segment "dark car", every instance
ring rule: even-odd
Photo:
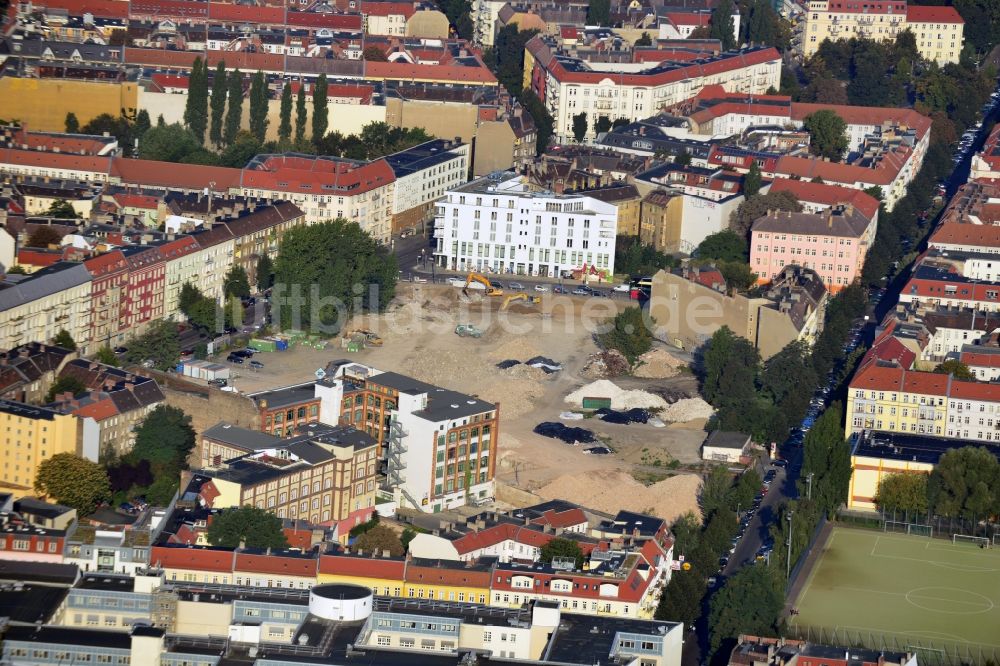
[[[228,385],[228,381],[226,379],[219,378],[215,379],[208,380],[208,385],[211,386],[223,387]]]
[[[250,360],[252,361],[249,361],[249,367],[255,369],[263,369],[264,365],[262,362],[254,360]]]
[[[558,294],[566,294],[567,290],[561,286],[557,286],[559,285],[553,287],[553,293]]]
[[[586,296],[591,294],[591,290],[584,287],[578,287],[572,291],[572,295],[582,295]]]
[[[782,459],[777,459],[779,460],[774,460],[771,464],[776,467],[780,467],[782,468],[787,467],[787,461],[786,461]]]
[[[230,353],[227,357],[227,361],[231,363],[243,365],[244,361],[244,357],[240,356],[235,353]]]
[[[115,354],[124,354],[128,351],[128,347],[121,346],[114,348],[114,350],[113,350]]]
[[[503,289],[505,288],[503,283],[497,280],[492,280],[491,278],[490,283],[494,288]]]
[[[509,286],[510,290],[520,291],[524,291],[524,287],[521,283],[517,282],[511,282]]]
[[[239,350],[231,351],[230,356],[238,356],[242,358],[247,359],[252,358],[254,354],[254,351],[249,349],[243,349]]]

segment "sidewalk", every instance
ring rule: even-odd
[[[602,286],[613,287],[621,283],[601,281],[594,279],[588,282],[567,278],[543,276],[533,276],[524,274],[508,273],[490,273],[480,273],[488,278],[494,278],[503,282],[508,281],[536,283],[546,284],[571,285],[586,284],[592,287],[598,287]],[[402,269],[403,274],[409,273],[425,276],[434,275],[434,282],[443,282],[452,277],[466,278],[470,271],[458,271],[436,267],[432,269],[429,261],[427,266],[423,267],[418,263],[408,270]]]

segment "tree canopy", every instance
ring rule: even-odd
[[[927,486],[928,500],[930,507],[935,513],[944,517],[957,517],[969,520],[981,519],[1000,508],[1000,466],[995,455],[988,448],[967,446],[945,452],[930,475]]]
[[[832,515],[847,499],[851,475],[850,449],[845,439],[843,428],[843,408],[841,402],[835,402],[819,417],[804,438],[802,468],[799,481],[801,494],[805,495],[807,490],[807,478],[813,474],[811,497],[820,511]]]
[[[581,112],[572,116],[572,131],[574,138],[578,143],[583,141],[587,133],[588,127],[588,120],[586,112]]]
[[[261,143],[265,142],[267,129],[269,122],[267,117],[269,94],[267,80],[262,71],[258,70],[252,77],[249,98],[249,128],[252,135]]]
[[[708,235],[697,248],[696,255],[699,259],[733,262],[746,262],[748,258],[748,248],[745,239],[731,230],[726,230]]]
[[[241,265],[234,264],[224,277],[223,291],[226,297],[233,297],[242,298],[249,297],[251,292],[249,281],[246,271]]]
[[[80,132],[80,125],[77,116],[72,112],[68,112],[65,118],[64,123],[66,133],[75,134]]]
[[[29,236],[27,242],[27,247],[46,248],[50,245],[58,245],[62,239],[62,235],[59,231],[52,227],[47,225],[40,225]]]
[[[554,558],[574,558],[574,568],[579,568],[583,565],[584,556],[579,544],[575,541],[566,538],[556,537],[549,541],[541,547],[540,552],[539,561],[546,564],[550,564]]]
[[[80,217],[79,213],[73,208],[72,204],[64,199],[56,199],[49,207],[45,213],[45,216],[60,219],[76,219]]]
[[[733,232],[742,237],[748,237],[749,231],[755,220],[766,215],[770,211],[781,211],[802,212],[802,207],[795,195],[789,192],[771,192],[750,197],[741,203],[735,212],[730,217],[729,227]]]
[[[676,267],[678,260],[671,255],[662,253],[650,244],[645,244],[636,236],[618,235],[616,239],[615,252],[615,266],[618,273],[624,274],[634,277],[646,277],[654,275],[658,270]]]
[[[158,320],[151,323],[144,333],[132,339],[129,343],[128,350],[125,354],[124,361],[129,364],[142,364],[150,359],[154,368],[164,371],[175,368],[178,362],[180,353],[180,345],[176,323],[163,320]]]
[[[286,142],[290,141],[292,130],[292,121],[291,119],[293,102],[291,84],[287,82],[283,88],[280,103],[279,122],[278,133],[279,141]]]
[[[381,311],[392,300],[398,275],[397,259],[384,247],[380,246],[354,222],[336,220],[303,227],[294,228],[285,234],[275,264],[275,290],[289,301],[286,305],[275,307],[275,318],[286,328],[338,331],[348,316],[360,311]]]
[[[189,77],[189,85],[184,114],[184,124],[194,137],[198,145],[203,144],[206,129],[208,124],[209,116],[208,64],[199,57],[195,57]]]
[[[956,359],[947,359],[936,366],[933,370],[934,373],[953,375],[955,379],[967,381],[975,381],[976,377],[969,367],[969,366]]]
[[[845,121],[833,111],[828,109],[823,109],[806,116],[803,122],[803,126],[810,134],[810,152],[819,157],[827,158],[833,161],[840,161],[844,156],[849,144],[846,132],[847,127]]]
[[[645,314],[640,307],[628,307],[615,316],[611,324],[611,329],[599,335],[598,340],[604,347],[618,350],[633,366],[639,357],[651,349],[653,337],[652,330],[655,325],[655,320]]]
[[[735,10],[734,4],[732,0],[720,0],[713,12],[710,21],[709,37],[720,40],[723,51],[727,51],[731,50],[737,46],[737,39],[735,33],[733,17]]]
[[[267,511],[250,506],[243,506],[238,508],[227,510],[212,517],[207,529],[207,540],[214,546],[229,548],[245,547],[262,549],[266,548],[283,549],[289,546],[283,531],[281,519]]]
[[[137,460],[146,460],[155,465],[172,465],[178,468],[183,467],[188,456],[195,446],[195,432],[191,424],[191,418],[179,408],[167,405],[159,405],[148,414],[136,431],[135,444],[130,456]]]
[[[321,73],[317,79],[313,89],[312,130],[312,136],[313,142],[319,142],[322,138],[326,136],[328,125],[328,85],[327,78],[325,73]]]
[[[110,496],[110,486],[107,474],[101,465],[69,453],[59,453],[44,461],[39,465],[34,483],[34,490],[58,503],[76,509],[81,517],[91,514],[101,502],[106,501]]]
[[[209,138],[212,143],[219,147],[223,142],[223,119],[226,106],[227,78],[224,61],[219,61],[215,69],[212,82],[210,104],[210,115]]]
[[[928,505],[927,495],[928,485],[928,475],[924,473],[897,473],[886,475],[880,479],[874,499],[874,503],[882,513],[901,513],[915,516],[927,513]]]
[[[53,339],[53,344],[64,349],[72,351],[77,350],[77,345],[69,332],[65,329],[60,329]]]
[[[223,129],[223,141],[227,146],[234,141],[241,127],[243,99],[243,76],[238,68],[227,75],[227,103]]]
[[[724,651],[733,644],[740,634],[763,636],[775,635],[777,628],[776,623],[784,604],[784,586],[773,567],[749,566],[741,569],[726,581],[725,585],[712,598],[709,617],[710,647],[713,652]]]
[[[376,525],[359,535],[354,543],[355,550],[361,550],[367,553],[382,553],[388,550],[390,557],[401,557],[405,552],[404,547],[398,535],[392,528],[385,525]]]
[[[607,27],[611,25],[611,5],[610,0],[589,0],[587,15],[587,21],[588,25],[593,25]]]
[[[71,393],[75,398],[87,392],[87,388],[80,380],[73,376],[68,375],[57,378],[50,387],[45,397],[45,402],[49,403],[54,401],[56,397],[64,393]]]

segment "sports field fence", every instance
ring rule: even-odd
[[[917,663],[923,666],[991,666],[1000,663],[1000,647],[964,642],[932,639],[925,637],[848,628],[813,627],[796,624],[785,628],[785,637],[821,644],[852,648],[864,648],[872,650],[910,653],[917,656]]]
[[[925,536],[954,542],[979,540],[965,537],[980,537],[989,544],[1000,545],[1000,524],[983,520],[936,516],[925,513],[898,511],[871,512],[842,509],[837,514],[838,522],[847,526],[858,527],[888,532]]]

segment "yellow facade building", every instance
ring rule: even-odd
[[[138,87],[134,81],[105,81],[74,79],[1,77],[0,82],[0,99],[4,100],[4,117],[21,121],[34,131],[64,132],[67,113],[73,112],[82,126],[97,116],[103,114],[133,118],[138,111]]]
[[[0,469],[0,491],[20,496],[33,493],[33,486],[39,465],[57,454],[68,453],[79,455],[79,421],[74,415],[64,415],[54,411],[21,403],[0,400],[0,459],[3,463]]]
[[[964,21],[954,7],[907,6],[906,0],[872,0],[863,4],[841,0],[809,0],[805,17],[802,50],[806,57],[813,55],[826,38],[832,41],[861,38],[890,41],[903,31],[910,30],[914,34],[918,51],[922,57],[941,65],[958,62],[963,47]]]

